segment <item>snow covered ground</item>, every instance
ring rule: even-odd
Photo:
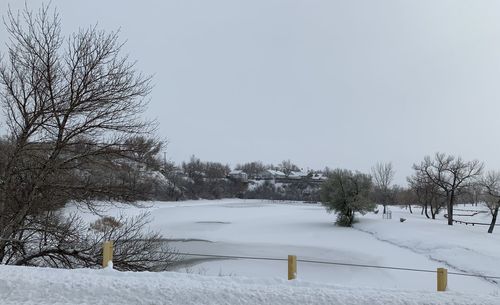
[[[408,218],[408,221],[399,226],[398,230],[394,230],[391,226],[381,226],[377,218],[367,217],[355,227],[370,234],[377,239],[397,246],[404,249],[409,249],[413,252],[445,265],[449,268],[470,274],[500,276],[500,269],[498,265],[500,258],[500,227],[496,227],[497,232],[493,234],[486,234],[488,226],[466,226],[462,224],[456,224],[452,227],[448,226],[444,217],[440,216],[438,221],[431,221],[423,216],[417,215],[408,216],[407,210],[397,210],[393,213],[394,221],[399,221],[400,217]],[[455,217],[462,220],[489,223],[491,215],[483,213],[472,217]],[[500,279],[490,281],[493,283],[500,282]],[[462,213],[458,211],[454,213]]]
[[[27,305],[78,304],[92,305],[105,304],[150,304],[201,305],[222,304],[233,305],[244,304],[253,305],[268,304],[279,305],[283,304],[292,305],[316,304],[341,305],[425,305],[499,305],[500,298],[495,296],[449,292],[402,291],[398,290],[348,288],[335,285],[278,279],[261,279],[230,276],[231,277],[207,276],[169,272],[156,273],[142,272],[120,272],[112,270],[91,270],[87,269],[71,270],[6,266],[0,266],[0,304],[5,305],[14,305],[23,304]]]
[[[106,214],[115,215],[121,213],[132,215],[149,210],[153,218],[151,228],[162,232],[180,252],[209,254],[285,258],[290,254],[295,254],[300,259],[320,260],[347,263],[402,267],[434,270],[438,267],[447,267],[450,271],[500,276],[500,271],[497,266],[500,259],[500,234],[486,234],[487,227],[474,227],[459,225],[448,227],[442,215],[436,220],[429,220],[417,213],[409,214],[408,210],[393,208],[393,220],[384,220],[380,214],[370,214],[360,217],[354,228],[340,228],[333,225],[335,216],[325,212],[324,208],[318,205],[299,203],[275,203],[267,201],[230,199],[232,200],[144,203],[145,208],[117,206],[109,209]],[[397,289],[433,292],[436,288],[436,274],[304,263],[298,263],[298,278],[305,281],[346,286]],[[243,276],[264,279],[287,278],[287,262],[237,259],[197,261],[194,265],[180,266],[178,271],[187,271],[194,274]],[[496,281],[481,278],[449,275],[449,290],[455,292],[478,293],[494,296],[500,295],[500,286]],[[95,219],[93,215],[83,214],[89,220]],[[408,218],[401,224],[399,217]]]

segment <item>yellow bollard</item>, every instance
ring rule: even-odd
[[[437,291],[446,291],[447,287],[447,274],[448,276],[447,269],[445,268],[437,268]]]
[[[291,280],[296,279],[297,273],[297,257],[294,255],[288,255],[288,280]]]
[[[113,241],[107,241],[103,243],[103,264],[102,262],[103,268],[105,268],[107,267],[109,262],[113,260]]]

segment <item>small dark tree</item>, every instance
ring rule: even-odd
[[[487,233],[493,233],[494,227],[495,227],[498,214],[500,207],[500,172],[491,171],[483,177],[481,179],[479,184],[484,188],[484,199],[488,208],[489,208],[492,217],[490,225]]]
[[[343,226],[351,226],[354,221],[355,213],[358,212],[363,214],[374,209],[376,205],[369,200],[369,196],[372,186],[371,176],[358,172],[353,173],[352,171],[339,169],[330,172],[327,182],[326,180],[322,186],[321,193],[321,201],[329,213],[334,211],[338,213],[336,224]]]

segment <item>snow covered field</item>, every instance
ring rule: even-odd
[[[500,286],[497,280],[455,275],[449,275],[449,288],[447,292],[436,292],[436,273],[427,273],[318,264],[298,262],[298,280],[287,281],[287,261],[272,261],[237,259],[208,260],[185,255],[186,263],[177,266],[178,272],[119,272],[111,269],[99,270],[81,269],[77,270],[0,266],[0,304],[201,304],[305,304],[396,305],[403,304],[500,305]],[[161,231],[180,252],[204,254],[285,258],[292,253],[301,259],[434,270],[438,267],[447,267],[450,272],[462,272],[478,275],[500,275],[497,265],[500,260],[500,233],[486,234],[486,227],[456,225],[450,228],[441,214],[437,220],[428,220],[417,212],[411,215],[406,209],[392,208],[394,218],[387,220],[373,213],[360,217],[354,228],[342,228],[334,226],[335,215],[327,214],[321,205],[301,203],[230,199],[232,200],[141,203],[142,207],[118,205],[102,209],[104,215],[135,215],[148,211],[152,217],[151,229]],[[77,212],[88,221],[96,220],[97,216],[70,205],[66,212]],[[489,218],[485,212],[469,218],[462,216],[462,220],[485,222]],[[408,219],[401,224],[400,217]]]
[[[382,219],[380,213],[361,216],[354,228],[340,228],[333,225],[335,215],[327,214],[321,205],[298,203],[273,203],[268,201],[230,199],[232,200],[144,203],[145,208],[129,207],[113,207],[105,214],[114,215],[121,213],[132,215],[148,210],[153,218],[151,228],[162,232],[180,252],[225,255],[286,258],[288,254],[295,254],[300,259],[306,259],[361,264],[402,267],[434,270],[438,267],[447,267],[450,271],[500,276],[498,265],[500,258],[500,234],[486,234],[486,227],[473,227],[461,225],[447,226],[445,219],[441,216],[436,220],[429,220],[417,213],[411,214],[405,209],[393,208],[393,218],[389,220]],[[298,263],[298,279],[307,281],[347,286],[427,291],[431,292],[436,290],[436,274],[304,263]],[[272,279],[287,279],[287,262],[234,259],[230,260],[203,260],[191,265],[179,266],[178,271],[207,275],[228,275]],[[500,296],[499,280],[488,280],[481,278],[449,275],[449,290],[455,292],[478,293],[494,296]],[[84,214],[89,220],[94,219],[94,215]],[[399,222],[399,217],[408,218],[404,223]]]

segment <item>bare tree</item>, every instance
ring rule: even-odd
[[[127,271],[158,271],[167,270],[174,265],[178,257],[175,250],[171,249],[158,233],[144,231],[145,227],[148,223],[148,214],[143,214],[127,219],[122,216],[118,218],[106,217],[100,219],[89,225],[75,215],[66,216],[59,212],[46,212],[48,213],[30,216],[25,228],[17,234],[17,239],[11,241],[15,246],[7,250],[5,263],[16,265],[32,265],[59,268],[71,268],[84,267],[91,268],[100,267],[102,262],[102,242],[109,240],[114,240],[114,251],[113,264],[116,269]]]
[[[238,164],[235,168],[235,169],[240,170],[246,173],[250,179],[253,179],[264,171],[266,170],[266,166],[261,162],[259,161],[255,161],[250,163]]]
[[[182,165],[182,169],[186,175],[196,183],[202,183],[205,174],[204,171],[205,167],[203,162],[198,158],[193,155],[192,155],[189,162],[183,162]]]
[[[187,175],[187,183],[185,184],[185,188],[188,198],[199,198],[218,199],[227,196],[241,196],[246,186],[245,184],[238,181],[233,181],[226,178],[230,172],[230,167],[221,163],[215,162],[204,162],[194,156],[192,156],[189,162],[182,162],[182,171]]]
[[[221,179],[226,178],[229,173],[230,173],[230,169],[229,165],[216,162],[204,162],[204,169],[205,177],[208,179]]]
[[[432,183],[436,185],[447,199],[447,209],[448,225],[453,225],[453,209],[457,196],[464,187],[472,180],[480,175],[483,169],[483,164],[477,160],[469,161],[464,161],[459,157],[450,156],[440,153],[436,153],[433,160],[429,155],[425,157],[423,162],[419,164],[414,164],[413,168]]]
[[[0,167],[0,262],[32,263],[35,257],[39,260],[52,260],[55,254],[51,244],[42,242],[36,247],[29,247],[31,253],[25,253],[31,241],[26,241],[27,228],[38,228],[32,232],[42,240],[51,227],[57,230],[56,239],[73,227],[63,218],[49,216],[70,200],[93,207],[94,199],[110,200],[135,201],[142,190],[128,183],[126,176],[117,173],[136,169],[141,158],[154,153],[156,144],[137,140],[153,131],[153,124],[142,119],[141,114],[145,109],[147,97],[151,90],[150,78],[136,71],[134,62],[121,55],[123,44],[119,41],[117,32],[106,33],[94,27],[82,30],[66,38],[61,33],[60,17],[46,6],[35,12],[26,7],[23,11],[16,13],[9,10],[4,23],[10,38],[7,52],[0,62],[0,104],[3,110],[7,134]],[[62,262],[72,256],[66,243],[59,243],[58,254]]]
[[[288,177],[292,172],[301,170],[301,169],[290,160],[283,160],[278,166],[279,170],[280,170]]]
[[[477,206],[481,199],[482,194],[483,190],[483,186],[477,181],[474,181],[470,183],[465,187],[464,187],[459,195],[458,201],[461,203],[466,204],[470,204],[473,206]]]
[[[414,193],[411,188],[407,188],[398,186],[399,185],[394,185],[391,190],[392,191],[392,195],[394,198],[395,203],[405,206],[409,209],[410,213],[413,213],[412,209],[412,205],[416,203],[418,201]]]
[[[147,137],[143,135],[127,138],[122,149],[123,153],[127,160],[132,160],[144,166],[145,168],[150,169],[159,170],[162,165],[158,155],[162,148],[163,142],[151,137]]]
[[[421,172],[417,171],[415,174],[407,179],[410,188],[413,192],[417,201],[422,207],[422,213],[428,218],[435,219],[437,214],[439,214],[441,210],[446,204],[446,197],[442,193],[437,185],[432,182],[426,175]],[[431,215],[429,217],[429,209]]]
[[[165,186],[165,191],[167,198],[163,198],[162,200],[173,200],[177,201],[182,198],[187,190],[188,182],[184,174],[180,168],[176,166],[174,162],[164,162],[162,170],[162,173],[168,182]]]
[[[386,205],[390,202],[391,198],[391,191],[390,186],[393,180],[395,173],[391,162],[385,163],[378,162],[371,170],[374,183],[374,194],[375,200],[383,205],[383,213],[386,213]]]
[[[496,171],[490,171],[483,177],[481,179],[479,184],[484,188],[484,199],[488,208],[489,208],[492,217],[490,225],[487,233],[492,233],[496,224],[498,213],[500,206],[500,172]]]

